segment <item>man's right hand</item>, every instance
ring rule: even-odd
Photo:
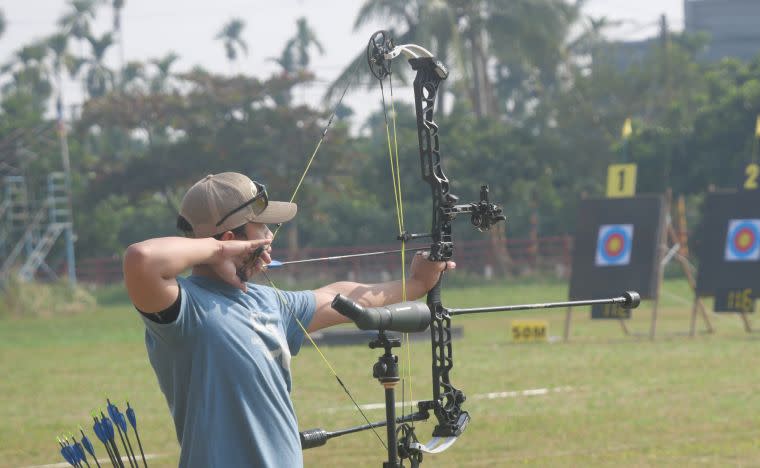
[[[255,240],[224,240],[218,241],[220,245],[219,251],[208,264],[211,269],[224,281],[233,286],[245,292],[247,290],[246,283],[242,280],[238,274],[238,270],[243,267],[249,257],[260,247],[271,245],[271,239],[259,239]],[[247,277],[251,273],[245,272]]]

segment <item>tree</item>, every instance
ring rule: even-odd
[[[138,61],[129,61],[123,68],[121,79],[121,89],[126,90],[133,86],[137,86],[138,87],[144,85],[146,79],[145,70],[145,65]]]
[[[87,92],[90,97],[96,97],[103,96],[108,90],[113,89],[114,81],[114,74],[106,65],[104,59],[108,50],[113,44],[113,38],[110,33],[106,33],[99,39],[87,34],[86,39],[90,44],[92,51],[92,55],[86,61],[87,67],[86,78]]]
[[[277,63],[282,67],[283,73],[283,77],[287,79],[294,75],[300,75],[304,76],[308,74],[307,69],[310,63],[310,59],[309,50],[315,46],[320,55],[324,54],[324,49],[318,40],[315,33],[308,25],[305,18],[299,18],[297,21],[297,28],[296,35],[287,41],[285,46],[279,57],[268,59]],[[290,105],[292,98],[291,91],[289,88],[285,94],[274,96],[277,103],[281,105]]]
[[[122,18],[121,13],[125,5],[125,0],[112,0],[113,20],[113,33],[118,43],[120,60],[120,70],[123,75],[125,72],[124,42],[122,24]],[[122,75],[121,81],[120,85],[123,85],[124,78]]]
[[[150,82],[150,88],[151,92],[167,92],[169,87],[170,82],[169,81],[172,75],[171,69],[180,57],[175,52],[169,52],[164,57],[150,60],[150,63],[154,65],[157,73],[153,77]]]
[[[320,55],[324,55],[324,49],[322,45],[319,41],[315,33],[308,24],[305,17],[297,19],[297,30],[296,34],[288,43],[288,47],[294,47],[294,56],[295,62],[301,70],[306,70],[310,63],[310,56],[309,51],[312,46],[316,48]]]
[[[70,8],[58,21],[58,25],[62,28],[65,34],[69,34],[80,40],[85,39],[90,32],[90,22],[95,19],[100,0],[68,0],[67,4]]]
[[[242,33],[245,27],[245,23],[242,19],[234,18],[223,26],[219,33],[214,38],[223,42],[226,56],[229,61],[232,68],[239,55],[239,51],[242,51],[246,56],[248,52],[248,46],[246,42],[242,37]]]
[[[47,63],[47,46],[44,41],[39,41],[23,47],[14,54],[14,58],[0,68],[0,73],[10,75],[11,80],[3,86],[2,92],[5,96],[3,104],[7,113],[9,110],[11,104],[20,115],[30,113],[29,117],[38,113],[42,114],[52,91],[50,68]]]
[[[66,58],[66,65],[72,79],[77,79],[84,68],[86,61],[85,44],[90,33],[90,24],[96,17],[97,9],[101,0],[68,0],[67,4],[69,8],[56,22],[64,34],[77,40],[80,45],[80,53],[79,57],[70,56]],[[82,79],[82,93],[87,96],[88,90],[87,78],[85,75]]]
[[[0,12],[0,36],[1,38],[4,33],[6,28],[6,21],[4,13],[1,9]]]

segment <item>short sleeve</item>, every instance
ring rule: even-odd
[[[168,343],[174,343],[188,338],[192,336],[200,326],[201,316],[199,304],[196,296],[199,292],[197,287],[191,282],[184,278],[177,277],[177,281],[179,286],[180,299],[179,312],[177,318],[173,322],[167,323],[158,323],[141,315],[143,321],[149,333],[161,340]]]
[[[282,320],[284,327],[287,341],[291,355],[296,355],[299,351],[304,339],[304,331],[299,324],[298,321],[307,329],[313,318],[316,308],[316,299],[313,291],[281,291],[286,303],[282,305]],[[297,322],[294,316],[298,318]]]

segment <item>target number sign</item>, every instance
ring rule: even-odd
[[[634,197],[636,189],[636,182],[637,168],[636,164],[613,164],[608,166],[607,189],[606,195],[609,198]]]
[[[595,266],[624,266],[630,263],[633,240],[634,228],[633,224],[616,224],[612,225],[604,225],[600,226],[598,236],[595,258]]]
[[[547,341],[547,335],[548,324],[546,320],[523,320],[519,319],[511,321],[511,329],[513,341],[517,343],[538,342],[543,342]]]
[[[758,189],[758,179],[760,176],[760,166],[756,163],[751,163],[746,166],[744,173],[746,177],[743,182],[742,188],[745,190],[754,190]]]
[[[756,261],[760,260],[760,219],[731,219],[728,224],[725,251],[725,260],[733,262],[752,261]]]

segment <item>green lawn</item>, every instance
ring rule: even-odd
[[[454,324],[463,326],[465,335],[454,343],[453,383],[469,396],[466,406],[473,419],[465,434],[445,454],[426,456],[425,466],[612,466],[755,465],[760,456],[760,383],[753,372],[760,363],[757,337],[744,333],[738,316],[710,314],[718,333],[693,339],[664,335],[687,331],[691,298],[685,283],[671,280],[664,287],[656,342],[624,336],[617,322],[589,320],[587,309],[575,309],[571,342],[519,345],[511,343],[510,319],[531,317],[548,319],[550,335],[561,336],[565,310],[526,312],[457,317]],[[89,412],[104,405],[106,395],[120,402],[128,398],[136,409],[146,452],[162,455],[150,466],[176,466],[178,450],[170,417],[143,348],[141,323],[131,307],[112,305],[74,316],[56,318],[4,319],[0,323],[0,466],[19,466],[59,462],[55,436],[84,425],[90,435]],[[334,430],[363,422],[314,350],[307,345],[294,361],[294,400],[302,427]],[[448,289],[444,298],[446,304],[458,306],[563,300],[566,296],[565,284],[543,283]],[[378,352],[364,347],[325,347],[325,354],[361,404],[383,402],[383,389],[370,375]],[[327,446],[304,452],[307,466],[381,466],[385,451],[372,433],[361,433],[329,441]],[[425,341],[412,343],[412,399],[430,396],[430,345]],[[651,305],[645,302],[628,325],[634,332],[648,333]],[[488,393],[549,388],[546,394],[486,397]],[[417,424],[421,440],[431,435],[432,423]],[[370,419],[382,420],[384,410],[369,410]]]

